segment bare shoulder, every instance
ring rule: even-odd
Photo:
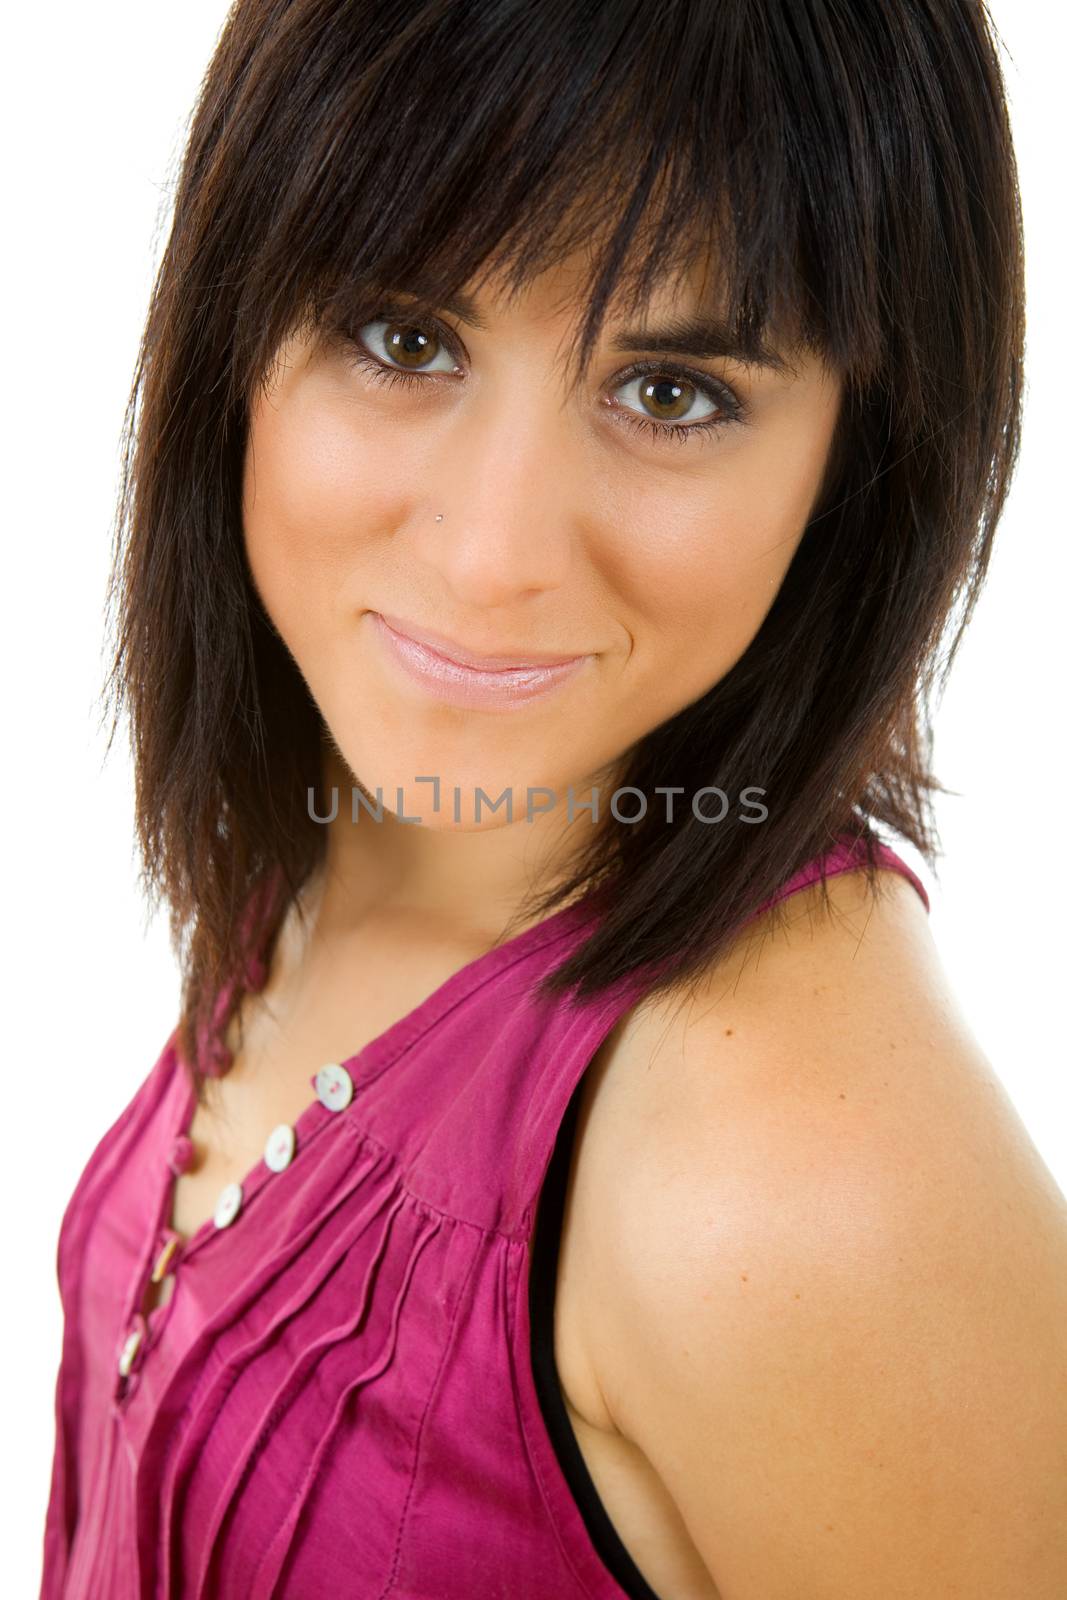
[[[598,1249],[583,1251],[596,1317],[592,1363],[612,1423],[650,1458],[720,1588],[740,1600],[875,1600],[996,1593],[1003,1600],[1056,1600],[1067,1591],[1067,1205],[950,993],[921,900],[903,877],[881,873],[873,895],[858,872],[795,896],[776,923],[754,924],[715,972],[683,998],[654,998],[627,1017],[590,1083],[581,1216]]]

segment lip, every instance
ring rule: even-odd
[[[445,659],[481,671],[498,671],[564,665],[583,659],[583,655],[566,655],[531,652],[513,655],[499,654],[485,654],[468,649],[443,636],[388,614],[374,613],[391,631],[428,648]]]
[[[433,698],[470,708],[499,709],[520,705],[552,691],[577,673],[591,655],[565,656],[528,652],[520,656],[478,655],[439,635],[385,614],[370,612],[387,656]]]

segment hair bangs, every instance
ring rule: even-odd
[[[497,292],[516,297],[542,272],[567,257],[588,263],[575,295],[584,305],[572,358],[575,380],[583,374],[610,307],[640,308],[656,288],[705,266],[709,304],[746,360],[757,362],[766,343],[813,351],[850,378],[867,379],[876,371],[882,349],[870,245],[879,187],[874,179],[857,185],[851,164],[869,159],[835,109],[846,94],[851,64],[763,19],[763,7],[665,5],[657,10],[657,49],[648,49],[647,8],[631,0],[604,6],[502,6],[474,2],[458,30],[446,4],[420,5],[383,46],[374,15],[359,37],[324,19],[321,37],[303,39],[299,55],[279,36],[290,78],[270,100],[275,126],[245,182],[248,266],[237,305],[233,383],[246,394],[294,324],[338,328],[372,307],[374,293],[402,290],[437,308],[492,276]],[[823,151],[823,171],[811,171],[811,151]]]

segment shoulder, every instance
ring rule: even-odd
[[[824,1600],[986,1593],[1054,1600],[1067,1576],[1067,1205],[960,1014],[946,981],[919,896],[901,876],[884,872],[873,895],[858,872],[793,896],[782,915],[753,924],[724,962],[683,1000],[653,998],[626,1019],[593,1092],[600,1099],[586,1161],[584,1214],[599,1246],[588,1253],[597,1313],[593,1366],[613,1424],[650,1458],[720,1586],[741,1600],[817,1593]]]

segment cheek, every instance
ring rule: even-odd
[[[788,570],[818,492],[827,442],[822,438],[778,439],[766,449],[724,447],[715,473],[666,493],[660,481],[656,494],[629,500],[617,574],[632,611],[635,646],[631,667],[647,684],[658,685],[680,706],[703,693],[740,658],[760,627]]]
[[[403,494],[388,430],[361,426],[362,414],[344,403],[327,382],[312,381],[293,386],[275,400],[262,398],[253,406],[244,468],[242,510],[245,545],[252,577],[268,613],[288,642],[344,607],[346,587],[358,572],[360,558],[373,544],[377,530],[396,526]],[[405,479],[411,470],[410,449],[405,454]]]

